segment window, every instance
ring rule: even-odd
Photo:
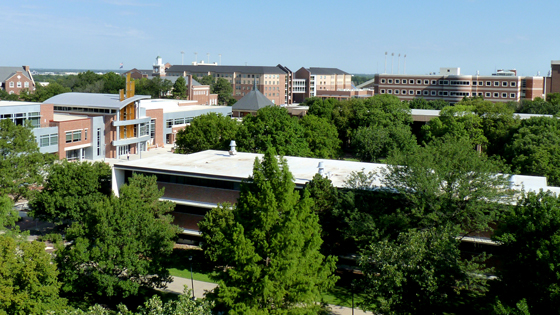
[[[502,93],[502,98],[507,98],[507,93]]]
[[[71,143],[72,141],[72,132],[66,132],[66,143]]]
[[[29,82],[24,82],[24,86],[25,88],[29,88]]]
[[[418,90],[416,91],[416,95],[421,95],[422,93],[422,91]]]
[[[477,85],[477,81],[473,81],[472,85],[473,83],[473,86]]]
[[[436,95],[436,91],[431,91],[431,95],[434,96]]]
[[[403,79],[402,82],[402,84],[407,84],[407,80],[405,79]]]
[[[166,128],[172,128],[173,123],[173,119],[167,119],[166,122]]]
[[[393,80],[392,79],[388,79],[388,84],[392,84],[393,82]]]
[[[10,82],[9,84],[10,88],[13,88],[14,86],[14,82]]]
[[[385,90],[383,89],[382,88],[380,93],[382,94],[385,94]]]
[[[88,129],[85,129],[84,132],[84,140],[87,140],[88,138]]]
[[[510,98],[516,98],[516,93],[510,93]]]
[[[381,83],[383,84],[386,83],[386,79],[381,79]]]
[[[400,92],[400,90],[395,90],[395,94],[399,94]]]
[[[49,146],[49,142],[50,136],[48,135],[41,135],[40,137],[40,141],[39,143],[40,147],[44,147]]]
[[[499,81],[495,81],[494,84],[494,86],[499,86]]]
[[[491,82],[490,81],[486,81],[486,86],[491,86]]]
[[[17,87],[19,88],[23,87],[22,86],[21,82],[18,81],[17,83]]]
[[[101,129],[99,128],[97,128],[97,154],[98,156],[101,155]]]
[[[400,80],[399,79],[395,79],[395,84],[399,84],[400,82]]]
[[[507,81],[503,81],[502,84],[503,87],[507,87],[508,86],[508,82]]]
[[[516,82],[511,82],[510,86],[513,87],[517,86],[516,85]]]
[[[414,91],[413,90],[409,90],[409,95],[414,95]]]
[[[74,131],[73,134],[73,142],[81,141],[81,136],[82,138],[81,132],[82,134],[81,130],[77,131]]]
[[[50,145],[57,145],[58,143],[58,134],[51,134],[50,137]]]
[[[392,90],[390,89],[388,89],[387,92],[388,94],[392,94]]]
[[[416,84],[420,85],[422,82],[422,80],[418,79],[416,82]]]
[[[428,85],[429,84],[429,80],[424,80],[424,85]]]
[[[425,90],[423,91],[423,95],[429,95],[429,91]]]
[[[437,81],[436,80],[432,80],[431,83],[432,85],[436,85],[437,83],[436,84]]]
[[[498,98],[499,97],[499,93],[497,92],[496,91],[493,95],[493,97]]]

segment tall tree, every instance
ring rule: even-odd
[[[311,152],[308,144],[305,138],[304,129],[298,122],[297,118],[290,116],[285,108],[274,106],[268,106],[259,110],[256,115],[248,115],[243,118],[243,126],[239,130],[237,142],[240,151],[265,153],[268,148],[272,147],[278,152],[283,155],[296,156],[310,156]]]
[[[229,81],[224,78],[218,78],[218,79],[212,88],[212,93],[217,94],[218,94],[218,103],[221,104],[226,104],[228,103],[232,95],[233,91],[232,85],[231,85]],[[234,105],[232,104],[228,104],[229,105]]]
[[[104,81],[102,93],[114,94],[118,94],[120,89],[125,89],[126,80],[125,77],[114,72],[110,72],[103,74],[101,78]]]
[[[316,314],[318,309],[319,292],[333,286],[335,279],[332,273],[335,267],[335,260],[332,256],[326,259],[319,251],[321,245],[320,230],[317,216],[311,210],[312,203],[307,192],[301,198],[296,191],[292,176],[284,159],[278,159],[274,150],[268,149],[262,161],[256,160],[254,165],[253,176],[242,184],[240,196],[236,205],[231,206],[225,205],[211,210],[199,225],[205,241],[204,249],[209,258],[225,266],[224,271],[216,275],[219,285],[209,297],[213,299],[230,314]]]
[[[392,151],[396,150],[405,152],[417,145],[416,138],[412,133],[410,127],[404,124],[392,124],[386,127],[374,125],[366,127],[359,127],[353,136],[352,143],[352,147],[356,155],[361,161],[372,162],[379,162],[388,156]]]
[[[502,264],[498,274],[501,279],[495,283],[495,289],[501,301],[512,306],[522,299],[526,299],[530,312],[534,314],[558,313],[560,309],[560,200],[552,192],[528,192],[517,204],[510,215],[506,216],[497,229],[493,238],[500,243],[497,254]]]
[[[169,202],[164,202],[157,200],[164,194],[158,190],[155,177],[146,177],[134,174],[125,185],[120,188],[120,197],[110,197],[90,205],[84,219],[73,223],[66,233],[66,246],[58,241],[56,260],[59,266],[61,279],[64,284],[62,288],[64,292],[81,298],[99,300],[105,298],[112,300],[138,294],[139,287],[162,288],[170,280],[169,271],[164,267],[173,247],[173,239],[179,230],[171,224],[172,218],[165,214],[172,211],[174,205]]]
[[[186,97],[187,88],[186,85],[186,80],[181,76],[179,77],[178,77],[173,86],[173,88],[172,93],[174,98],[183,99]]]
[[[37,143],[30,127],[28,126],[15,125],[11,119],[2,119],[0,122],[0,195],[9,195],[16,202],[21,198],[29,198],[33,192],[31,188],[41,185],[43,181],[43,172],[46,166],[54,160],[53,156],[47,155],[40,153]]]
[[[237,134],[240,124],[235,120],[221,114],[209,113],[194,118],[190,125],[181,130],[177,133],[175,153],[186,154],[207,150],[228,150],[230,141],[236,139]]]
[[[66,300],[59,297],[60,284],[57,279],[58,272],[57,267],[51,260],[51,255],[45,251],[45,244],[37,241],[31,242],[17,238],[13,238],[6,235],[0,234],[0,314],[46,314],[50,311],[55,312],[63,310],[66,304]]]
[[[322,118],[312,115],[306,115],[299,120],[299,124],[304,127],[304,135],[310,149],[312,157],[321,158],[338,158],[341,154],[341,150],[340,146],[341,142],[338,138],[338,133],[335,126],[330,123],[327,119]]]
[[[484,131],[482,128],[482,118],[474,112],[474,106],[458,105],[445,107],[441,112],[439,116],[431,120],[425,125],[422,127],[423,141],[429,142],[447,135],[454,137],[468,139],[475,145],[485,145],[489,142],[484,135]]]
[[[63,161],[60,163],[55,163],[49,168],[46,182],[41,191],[30,201],[31,215],[37,219],[58,224],[69,224],[74,221],[80,221],[86,217],[91,204],[102,200],[103,198],[111,195],[111,167],[105,163],[101,162],[89,163],[91,162],[73,162]]]

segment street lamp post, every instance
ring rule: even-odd
[[[195,300],[194,283],[193,277],[192,260],[192,256],[189,256],[190,265],[191,269],[191,280],[192,296],[192,300]]]

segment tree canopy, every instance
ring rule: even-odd
[[[66,230],[66,245],[58,242],[56,259],[60,270],[60,277],[64,284],[62,290],[68,294],[77,295],[83,298],[97,300],[104,298],[120,298],[137,294],[140,287],[160,288],[170,281],[169,271],[164,267],[173,246],[173,239],[178,231],[171,223],[172,219],[167,213],[173,209],[173,203],[158,201],[163,193],[157,189],[155,177],[148,177],[134,174],[125,185],[120,188],[120,197],[107,197],[101,201],[90,204],[89,209],[81,220],[74,222],[70,228]]]
[[[187,96],[186,92],[187,94],[186,80],[181,76],[177,78],[177,79],[173,85],[172,92],[174,98],[181,99],[185,99]]]
[[[236,140],[237,135],[240,125],[237,121],[229,117],[214,113],[210,113],[198,116],[193,119],[190,125],[179,131],[176,138],[176,153],[187,154],[207,150],[229,150],[229,145],[231,140]]]
[[[304,136],[308,144],[312,157],[323,158],[338,158],[341,154],[341,150],[340,146],[341,142],[338,137],[338,133],[334,125],[330,124],[328,120],[312,115],[307,115],[298,120],[300,125],[304,128]]]
[[[319,292],[333,286],[335,278],[332,274],[335,267],[334,257],[325,258],[319,251],[321,245],[320,230],[317,215],[311,211],[312,202],[307,192],[300,196],[295,190],[295,185],[285,159],[277,158],[274,149],[267,149],[263,161],[255,160],[253,176],[243,183],[237,205],[223,205],[210,211],[199,225],[205,242],[204,246],[205,254],[214,261],[224,266],[224,271],[216,275],[219,285],[209,297],[230,314],[316,314],[318,309]]]

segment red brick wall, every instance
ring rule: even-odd
[[[147,110],[146,111],[146,116],[148,116],[155,120],[155,141],[154,146],[157,144],[158,147],[162,147],[165,143],[164,134],[165,122],[163,116],[163,109],[149,109]]]
[[[6,91],[7,92],[11,94],[20,94],[21,90],[26,89],[32,92],[35,88],[32,80],[24,76],[22,71],[17,71],[13,76],[7,79],[4,83],[4,87]],[[25,87],[25,81],[29,84],[28,88]],[[14,87],[10,87],[10,82],[12,82]],[[22,87],[18,87],[18,82],[20,82]]]
[[[83,119],[67,121],[63,121],[57,122],[58,126],[59,138],[59,158],[62,159],[66,158],[66,153],[65,148],[81,145],[91,143],[93,135],[92,124],[91,119],[87,118],[88,119]],[[66,132],[75,130],[81,130],[82,134],[81,141],[66,143]],[[88,129],[87,141],[85,138],[85,129]]]
[[[41,104],[40,108],[41,122],[40,121],[41,125],[49,124],[48,123],[53,120],[54,108],[53,104]]]

